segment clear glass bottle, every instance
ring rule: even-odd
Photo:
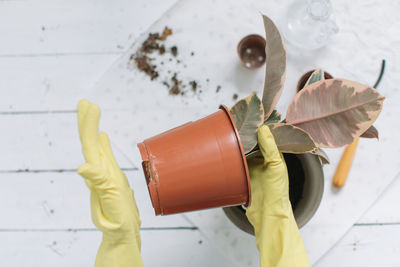
[[[286,18],[283,24],[283,32],[284,36],[291,45],[304,49],[311,50],[320,48],[326,45],[329,41],[331,36],[337,33],[339,29],[335,22],[332,12],[332,6],[329,0],[297,0],[288,7]]]

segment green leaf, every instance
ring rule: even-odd
[[[372,125],[372,126],[367,129],[360,137],[365,138],[374,138],[379,139],[379,134],[377,129]]]
[[[279,99],[283,89],[286,71],[286,51],[284,45],[283,39],[278,29],[274,23],[271,19],[264,15],[263,14],[263,18],[266,35],[266,71],[264,89],[262,100],[263,105],[265,113],[265,119],[267,119],[270,115],[274,109]]]
[[[351,143],[368,129],[377,118],[382,108],[384,97],[380,95],[378,91],[367,85],[342,79],[330,79],[317,82],[307,86],[296,95],[289,107],[287,113],[286,120],[288,124],[301,128],[309,134],[315,142],[318,147],[340,147]]]
[[[254,92],[252,95],[246,98],[241,100],[234,105],[230,111],[233,117],[236,127],[237,127],[242,144],[243,145],[244,153],[248,153],[256,146],[257,142],[257,131],[260,126],[263,122],[264,118],[264,112],[262,104],[260,100]]]
[[[256,148],[251,151],[245,155],[247,160],[248,159],[255,157],[263,157],[261,152],[257,146]]]
[[[273,111],[266,121],[265,120],[264,124],[276,123],[280,121],[281,119],[281,115],[277,110],[273,110]]]
[[[305,85],[306,86],[311,85],[313,83],[323,80],[325,80],[324,75],[324,71],[321,69],[316,69],[311,75],[307,81]]]
[[[275,142],[280,152],[293,153],[304,153],[313,151],[317,148],[314,142],[307,132],[306,132],[301,129],[294,126],[280,123],[274,124],[268,124],[272,134],[274,136]]]
[[[329,164],[330,164],[330,161],[328,156],[322,149],[318,148],[317,149],[311,152],[311,154],[317,155],[321,161],[322,165]]]

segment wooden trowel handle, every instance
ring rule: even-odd
[[[352,163],[359,139],[357,138],[352,144],[348,145],[344,151],[341,159],[337,168],[333,179],[333,183],[335,186],[340,188],[343,187],[347,179]]]

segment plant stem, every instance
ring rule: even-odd
[[[380,73],[378,78],[376,82],[373,87],[374,87],[376,90],[379,85],[383,76],[385,69],[385,59],[382,60],[382,61]]]

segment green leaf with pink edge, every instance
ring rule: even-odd
[[[264,124],[276,123],[281,121],[281,115],[277,110],[273,110],[273,111],[266,121],[265,120]]]
[[[258,129],[262,124],[264,120],[264,113],[263,106],[260,100],[254,92],[252,95],[239,101],[232,107],[230,111],[238,131],[243,147],[245,153],[250,152],[257,144],[257,133]]]
[[[305,85],[306,86],[307,86],[313,83],[323,80],[325,80],[324,73],[325,72],[321,69],[316,69],[310,76]],[[330,162],[328,155],[321,149],[319,148],[314,149],[316,150],[309,152],[312,154],[318,156],[320,160],[322,165],[329,164]]]
[[[271,19],[264,15],[263,14],[263,18],[266,35],[266,69],[264,89],[262,100],[263,105],[265,114],[265,121],[273,111],[281,95],[284,85],[285,76],[286,72],[286,52],[284,44],[283,39],[278,29],[274,23]]]
[[[269,124],[266,126],[268,126],[273,136],[274,136],[275,142],[280,152],[293,153],[305,153],[313,151],[317,148],[314,142],[308,133],[297,127],[290,125],[279,123]]]
[[[377,90],[367,85],[343,79],[330,79],[317,82],[307,86],[296,95],[289,107],[287,111],[286,123],[301,128],[310,135],[318,147],[329,147],[331,148],[340,147],[351,143],[368,129],[377,118],[381,111],[384,98]]]
[[[321,161],[322,166],[323,165],[330,164],[330,161],[328,156],[322,149],[318,148],[317,149],[311,152],[311,154],[316,155],[318,156]]]
[[[321,69],[316,69],[311,75],[307,81],[305,85],[306,86],[307,86],[313,83],[323,80],[325,80],[324,75],[324,71]]]
[[[372,125],[372,126],[367,129],[360,137],[365,138],[374,138],[379,139],[379,133],[377,129]]]

